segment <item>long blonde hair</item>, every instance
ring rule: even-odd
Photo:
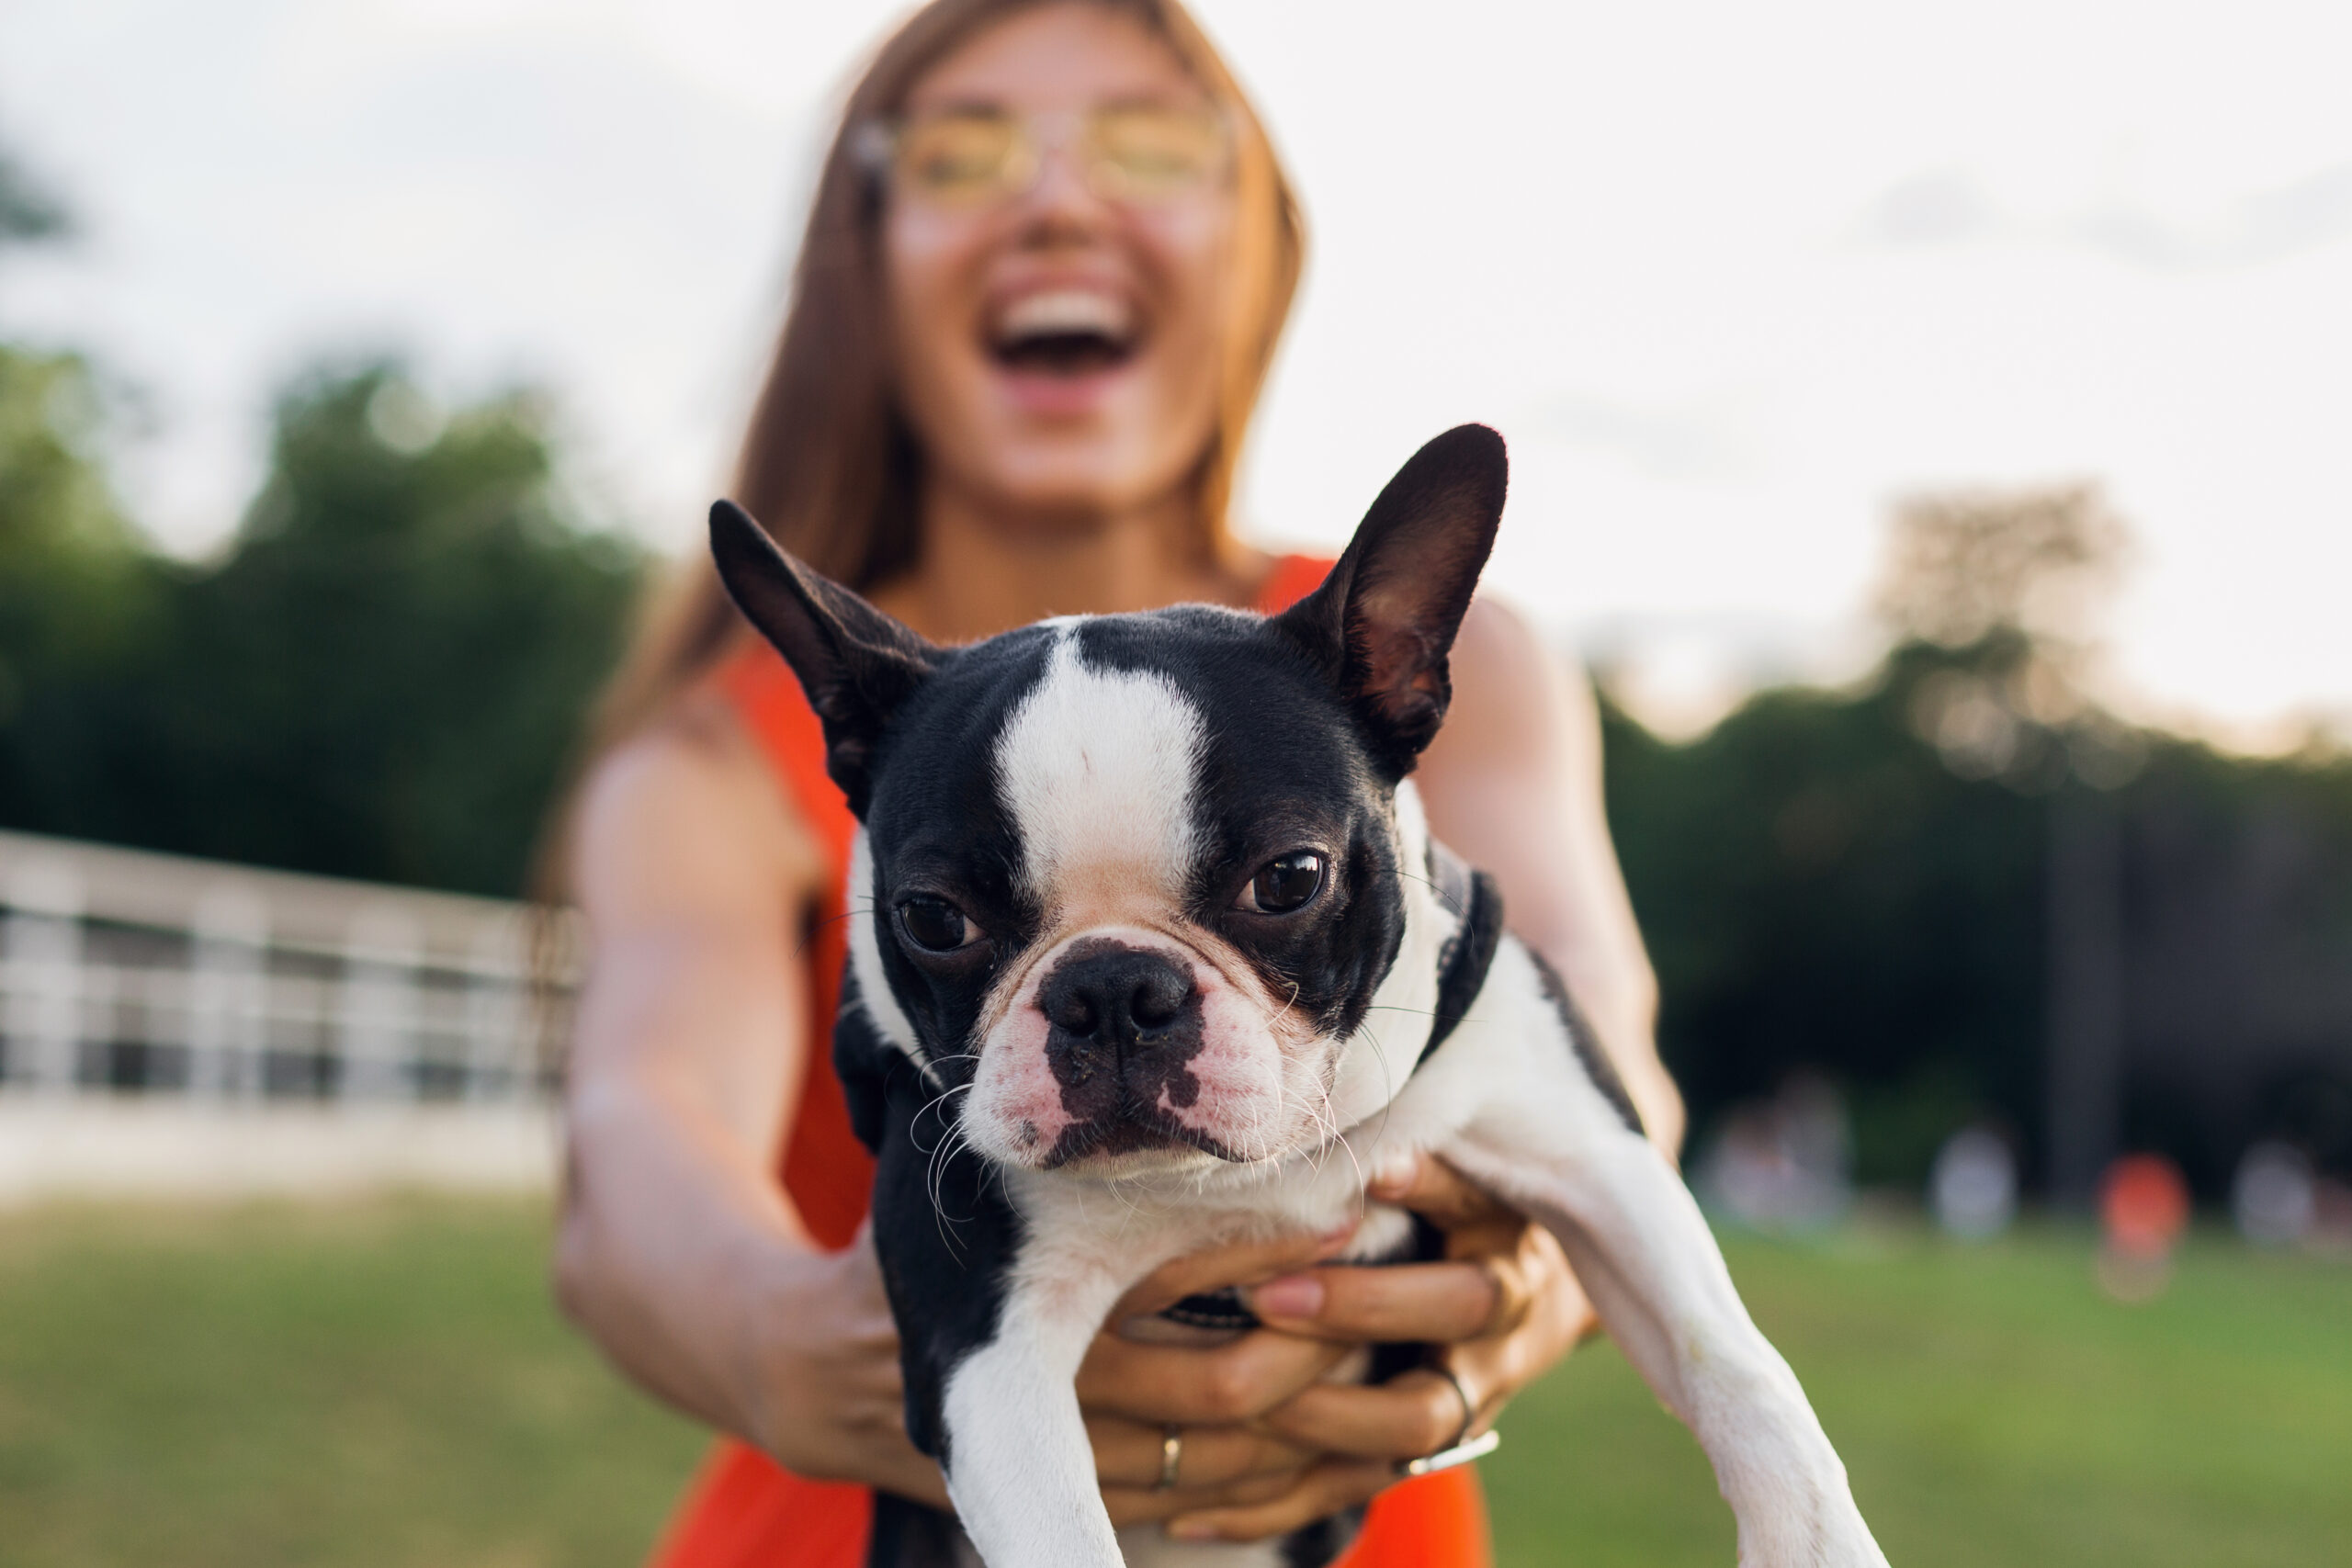
[[[732,495],[786,548],[847,585],[865,591],[912,569],[918,557],[922,454],[899,408],[890,376],[879,232],[883,193],[855,148],[859,128],[897,112],[920,77],[977,31],[1009,16],[1058,0],[932,0],[885,41],[852,92],[823,162],[785,317],[737,463]],[[1134,19],[1165,42],[1235,126],[1233,301],[1225,336],[1216,423],[1193,480],[1204,556],[1216,559],[1231,548],[1226,518],[1243,438],[1304,265],[1305,229],[1296,200],[1261,123],[1215,48],[1178,0],[1080,0]],[[657,593],[596,714],[591,754],[607,750],[656,716],[735,644],[743,628],[706,553],[696,551]]]

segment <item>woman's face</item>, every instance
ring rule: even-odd
[[[1204,451],[1216,420],[1226,259],[1233,205],[1227,163],[1211,178],[1151,200],[1109,197],[1093,189],[1076,142],[1080,116],[1109,107],[1205,110],[1207,98],[1164,44],[1134,21],[1091,6],[1062,3],[1023,12],[979,32],[919,80],[905,107],[910,121],[956,110],[994,111],[1033,129],[1044,153],[1035,183],[982,203],[938,200],[910,181],[895,181],[886,204],[884,241],[898,388],[934,481],[960,491],[989,512],[1040,523],[1081,522],[1159,501],[1187,480]]]

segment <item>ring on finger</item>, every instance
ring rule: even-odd
[[[1443,1365],[1430,1367],[1452,1386],[1464,1407],[1464,1419],[1452,1442],[1434,1452],[1420,1458],[1398,1462],[1394,1469],[1400,1477],[1417,1477],[1467,1463],[1495,1450],[1500,1444],[1499,1433],[1490,1430],[1473,1439],[1468,1434],[1476,1418],[1476,1403],[1458,1375]]]
[[[1160,1470],[1154,1490],[1160,1492],[1171,1491],[1177,1486],[1183,1443],[1182,1428],[1170,1423],[1163,1430]]]
[[[1450,1385],[1459,1400],[1463,1410],[1463,1418],[1451,1441],[1440,1446],[1443,1450],[1461,1447],[1468,1437],[1477,1415],[1477,1404],[1458,1374],[1443,1364],[1432,1364],[1430,1368]]]

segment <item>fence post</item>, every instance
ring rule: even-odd
[[[268,1036],[266,999],[267,904],[259,893],[240,880],[225,877],[208,885],[196,901],[191,919],[191,969],[186,1043],[189,1053],[187,1082],[191,1096],[214,1100],[232,1093],[249,1100],[264,1094]]]
[[[5,891],[8,910],[0,939],[8,983],[5,1021],[8,1043],[7,1077],[26,1080],[39,1092],[70,1094],[77,1084],[85,986],[82,962],[84,886],[79,869],[64,855],[42,854],[25,860],[11,870]]]
[[[470,946],[466,1000],[466,1098],[473,1101],[518,1099],[528,1085],[522,1068],[522,1049],[526,1013],[523,979],[526,953],[522,919],[505,915],[480,926]]]
[[[421,1016],[416,971],[423,947],[418,922],[407,911],[388,903],[368,903],[356,910],[347,928],[343,975],[337,997],[337,1097],[345,1100],[413,1099],[418,1086],[415,1062]]]

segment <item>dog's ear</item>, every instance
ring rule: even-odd
[[[1319,588],[1273,622],[1315,655],[1352,710],[1379,763],[1393,779],[1404,777],[1439,730],[1450,702],[1449,652],[1493,543],[1504,502],[1508,469],[1504,442],[1494,430],[1476,424],[1457,427],[1431,440],[1410,458],[1377,496],[1343,556]]]
[[[824,729],[828,771],[862,821],[870,799],[873,749],[892,716],[936,666],[939,649],[854,592],[825,578],[783,551],[748,513],[729,501],[719,500],[710,511],[711,547],[724,587],[748,620],[777,649],[798,677]]]

